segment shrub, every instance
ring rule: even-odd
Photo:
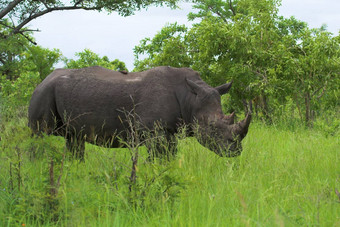
[[[0,118],[2,121],[9,117],[9,118],[13,118],[15,116],[22,116],[23,113],[26,112],[27,107],[32,94],[36,86],[41,82],[38,73],[25,73],[13,81],[8,80],[4,75],[0,76]]]

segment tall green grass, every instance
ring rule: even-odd
[[[0,135],[0,226],[18,226],[22,224],[29,226],[340,226],[340,199],[334,191],[340,189],[340,139],[335,136],[326,136],[319,131],[298,128],[292,131],[256,123],[252,123],[247,136],[243,142],[244,153],[236,158],[221,158],[199,144],[194,137],[179,140],[177,157],[169,161],[162,160],[148,161],[145,148],[141,146],[137,169],[137,179],[130,192],[131,155],[127,149],[109,149],[86,144],[86,163],[81,163],[64,156],[64,142],[62,138],[55,137],[31,138],[29,130],[26,126],[26,121],[23,117],[21,121],[7,122]],[[51,193],[51,174],[56,184],[60,175],[60,183],[55,194]]]

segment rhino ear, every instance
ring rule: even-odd
[[[215,88],[219,93],[221,95],[226,94],[230,89],[232,85],[233,81],[229,82],[231,83],[227,83],[216,87]]]
[[[197,95],[203,92],[204,92],[203,88],[193,81],[189,79],[186,78],[186,81],[189,87],[193,93]]]

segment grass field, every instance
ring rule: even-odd
[[[132,184],[130,178],[132,166],[130,152],[126,149],[108,149],[86,144],[86,163],[81,163],[64,157],[64,142],[62,138],[46,137],[42,139],[30,138],[30,131],[25,125],[27,121],[23,118],[15,122],[9,122],[0,133],[0,226],[340,226],[340,198],[335,192],[340,189],[340,139],[336,136],[327,136],[318,131],[301,128],[287,130],[252,122],[248,135],[243,142],[244,151],[241,156],[234,158],[221,158],[200,145],[195,138],[186,138],[179,141],[179,153],[173,160],[148,162],[145,148],[141,147],[137,168],[137,181]]]

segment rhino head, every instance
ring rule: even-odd
[[[219,155],[225,157],[232,157],[240,155],[242,150],[241,141],[246,135],[251,121],[251,114],[248,113],[245,119],[237,123],[234,123],[234,118],[235,114],[225,115],[223,114],[221,106],[221,95],[227,93],[231,86],[232,82],[216,87],[204,86],[188,79],[187,82],[194,96],[192,114],[198,123],[196,128],[197,138],[200,143]]]

